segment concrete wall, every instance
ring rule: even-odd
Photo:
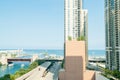
[[[83,68],[83,70],[84,72],[86,68],[85,63],[85,41],[67,41],[65,45],[65,62],[66,65],[66,61],[69,61],[67,60],[66,59],[69,57],[71,57],[71,60],[73,58],[77,58],[78,57],[83,59],[77,61],[76,63],[78,63],[82,62],[82,64],[81,64]],[[82,60],[82,61],[81,62],[81,60]]]
[[[73,56],[75,57],[71,56],[70,56],[66,57],[65,61],[66,59],[65,64],[65,72],[66,72],[65,76],[65,80],[83,80],[83,60],[81,56]]]
[[[85,60],[85,41],[66,41],[65,46],[65,71],[60,72],[59,76],[59,80],[95,80],[95,73],[92,71],[90,71],[86,70],[86,66],[84,65],[86,65]]]

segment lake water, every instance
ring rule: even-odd
[[[24,69],[28,68],[28,67],[30,63],[31,62],[13,62],[14,65],[12,66],[1,66],[0,69],[0,77],[5,75],[6,74],[13,74],[18,70],[21,68],[26,68]],[[23,64],[24,66],[25,67],[22,66]]]
[[[64,51],[62,50],[24,50],[23,53],[28,54],[38,54],[40,59],[41,58],[44,56],[43,53],[46,53],[50,55],[63,56],[64,56]],[[88,57],[105,57],[105,50],[89,50],[88,53]]]
[[[5,75],[6,74],[13,74],[18,70],[21,68],[28,68],[28,67],[30,63],[28,62],[14,62],[14,65],[10,67],[8,66],[4,66],[0,67],[0,77]],[[43,56],[42,53],[49,53],[47,54],[52,55],[63,56],[64,55],[64,51],[62,50],[31,50],[33,49],[29,50],[27,49],[22,51],[24,52],[22,53],[29,54],[38,54],[40,58],[41,57]],[[95,57],[105,57],[105,50],[89,50],[88,53],[89,57],[93,56],[92,57],[94,56]],[[21,67],[22,64],[24,64],[24,67]]]

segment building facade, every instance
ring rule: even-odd
[[[95,72],[90,70],[87,70],[86,67],[86,60],[85,62],[86,57],[85,52],[86,52],[85,41],[82,41],[72,40],[70,41],[66,41],[65,44],[65,60],[64,69],[60,71],[59,75],[58,80],[96,80],[95,77]]]
[[[65,21],[64,19],[65,23],[64,21],[65,30],[64,28],[65,32],[65,42],[68,40],[75,40],[82,39],[86,41],[86,65],[88,60],[87,56],[88,58],[87,52],[88,54],[88,11],[82,8],[82,0],[65,0],[64,10],[65,9],[64,13],[64,17]]]
[[[69,40],[69,38],[74,39],[76,39],[82,36],[87,37],[87,31],[88,23],[87,19],[88,21],[87,16],[87,12],[88,14],[87,10],[82,9],[82,0],[65,0],[65,15],[64,13],[65,17],[64,16],[65,20],[65,25],[64,23],[65,29],[65,40]],[[86,37],[85,39],[87,39]]]
[[[106,68],[107,68],[111,70],[115,70],[116,69],[120,71],[120,0],[105,0],[105,26],[106,32],[105,30],[106,34]]]
[[[88,22],[87,15],[87,10],[82,9],[82,0],[65,0],[65,26],[64,24],[65,28],[65,44],[64,48],[65,54],[64,54],[65,59],[64,68],[62,71],[60,71],[59,75],[58,80],[95,80],[95,72],[93,71],[86,70],[87,58],[87,50],[88,52],[87,44],[88,46],[87,42],[88,38],[87,40],[87,26]]]

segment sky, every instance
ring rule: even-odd
[[[3,49],[7,48],[8,49],[18,48],[35,49],[63,49],[64,43],[64,0],[0,0],[0,48]],[[88,9],[88,35],[89,49],[105,49],[105,41],[104,14],[104,0],[84,0],[84,8],[87,9]]]

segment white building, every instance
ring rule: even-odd
[[[65,23],[64,21],[65,30],[64,28],[65,32],[65,41],[70,40],[77,40],[82,38],[82,39],[86,41],[86,65],[88,60],[87,58],[89,57],[87,56],[88,50],[88,11],[82,8],[82,0],[65,0],[65,4],[64,7],[65,5],[64,9],[65,7],[64,15]]]
[[[65,0],[65,25],[64,23],[65,27],[65,40],[68,40],[69,38],[74,39],[76,39],[82,36],[86,37],[85,39],[87,40],[87,34],[88,20],[88,11],[83,9],[82,8],[82,0]]]
[[[105,0],[105,24],[106,32],[105,30],[106,34],[106,61],[107,59],[106,63],[106,67],[111,70],[115,70],[116,69],[120,71],[120,0]]]

